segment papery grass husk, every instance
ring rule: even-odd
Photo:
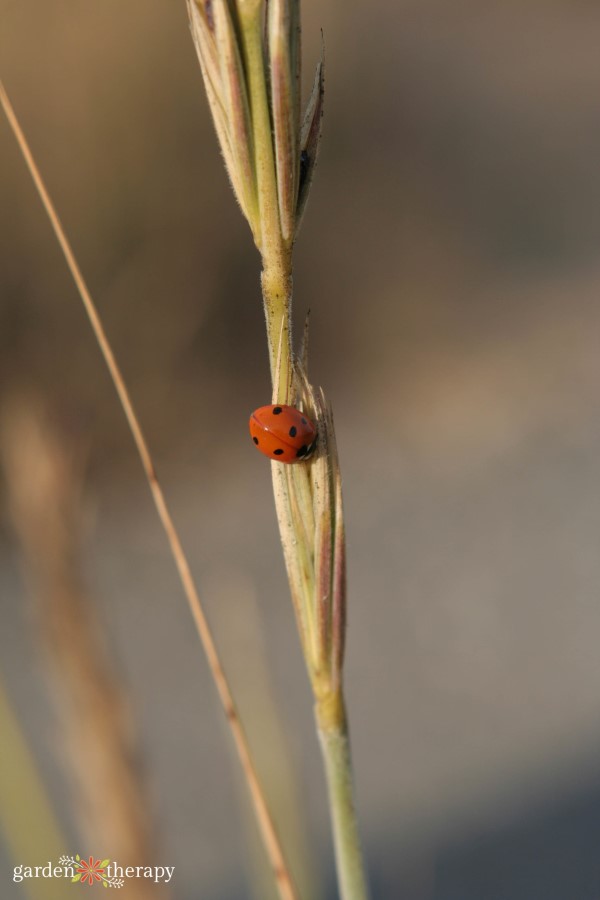
[[[191,32],[201,69],[215,129],[234,194],[256,238],[257,216],[256,182],[250,133],[248,100],[239,52],[233,29],[230,12],[223,3],[217,4],[219,12],[216,16],[212,4],[188,2],[188,11]]]

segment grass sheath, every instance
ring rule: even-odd
[[[231,689],[219,657],[216,645],[202,606],[183,547],[157,476],[147,443],[131,399],[94,302],[88,289],[69,242],[5,89],[0,80],[0,103],[23,156],[77,288],[117,393],[138,451],[160,520],[167,537],[188,604],[198,633],[231,731],[251,797],[253,807],[281,900],[297,900],[297,895],[251,754],[245,732],[235,704]]]
[[[226,167],[262,260],[262,288],[272,386],[272,402],[297,406],[317,422],[317,449],[310,459],[290,466],[274,460],[271,465],[277,516],[290,588],[304,657],[314,696],[317,723],[327,779],[341,900],[367,900],[368,890],[358,837],[347,725],[342,689],[346,604],[345,546],[340,474],[332,413],[322,391],[316,390],[308,381],[306,361],[294,357],[291,324],[292,282],[292,249],[303,215],[316,164],[320,139],[324,89],[324,65],[320,61],[304,118],[301,124],[300,0],[187,0],[190,26]],[[231,104],[232,85],[234,94],[247,102]],[[250,204],[245,197],[257,198]]]

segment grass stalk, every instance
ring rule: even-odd
[[[291,312],[292,290],[291,260],[288,254],[275,252],[273,260],[263,257],[264,268],[261,277],[261,282],[267,335],[270,369],[273,386],[272,403],[289,403],[293,378],[291,339]]]
[[[247,176],[235,159],[254,158],[254,179],[249,192],[257,198],[256,213],[241,205],[262,258],[262,290],[266,321],[273,404],[293,405],[317,424],[317,445],[313,457],[289,466],[276,459],[271,463],[276,510],[290,588],[304,656],[316,704],[317,728],[322,748],[329,795],[341,900],[366,900],[368,894],[359,842],[354,800],[347,724],[342,694],[346,593],[344,532],[340,476],[332,414],[322,392],[316,391],[309,383],[304,362],[294,357],[291,327],[292,277],[292,248],[303,214],[317,159],[320,138],[324,88],[323,60],[319,63],[304,119],[300,124],[300,1],[292,0],[187,0],[191,28],[212,109],[217,95],[224,110],[233,84],[237,96],[247,97],[248,107],[235,109],[230,105],[226,119],[215,118],[216,129],[233,186]],[[238,68],[229,69],[219,85],[206,79],[212,58],[238,40]],[[213,14],[223,4],[231,15]],[[247,114],[250,119],[249,136],[244,138]],[[230,153],[230,148],[241,140],[245,143]]]
[[[0,80],[0,103],[28,168],[76,286],[121,404],[138,451],[159,517],[167,538],[190,610],[233,738],[250,794],[259,829],[271,866],[281,900],[297,900],[297,895],[256,768],[253,761],[243,725],[194,581],[189,564],[159,481],[148,446],[130,396],[101,320],[74,254],[3,84]]]
[[[316,704],[316,720],[326,776],[340,894],[341,900],[368,900],[368,890],[359,836],[355,802],[348,728],[343,699],[341,693]]]

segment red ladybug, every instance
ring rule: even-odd
[[[306,459],[314,449],[316,438],[316,429],[311,420],[296,408],[286,405],[267,405],[259,408],[252,413],[249,423],[250,434],[258,450],[272,459],[287,463],[294,463]]]

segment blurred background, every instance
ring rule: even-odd
[[[327,64],[324,136],[318,171],[296,250],[295,313],[297,333],[311,308],[311,378],[325,387],[334,406],[344,482],[349,552],[349,629],[346,677],[359,805],[375,900],[596,900],[600,895],[600,398],[600,55],[600,6],[588,0],[311,2],[304,0],[304,49],[308,89],[324,31]],[[73,285],[6,123],[0,121],[0,677],[2,685],[1,897],[49,899],[50,884],[11,881],[14,864],[39,865],[65,851],[177,867],[167,895],[175,900],[269,898],[229,737],[129,433]],[[0,71],[93,292],[139,411],[293,857],[307,898],[335,897],[330,834],[310,699],[282,565],[267,466],[248,441],[247,416],[270,397],[257,254],[230,192],[210,121],[183,2],[0,1]]]

